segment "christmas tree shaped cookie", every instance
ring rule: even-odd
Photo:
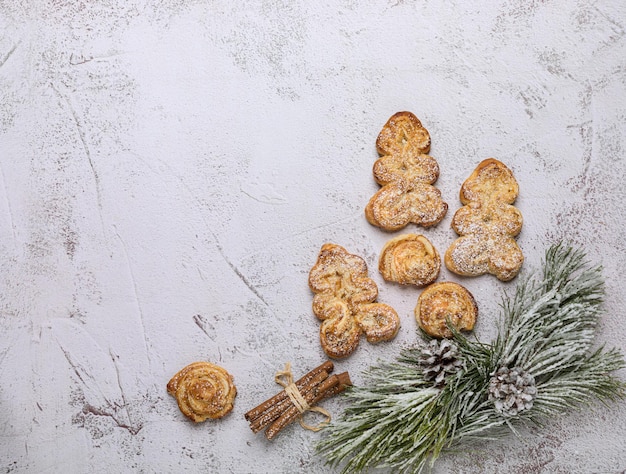
[[[447,204],[442,200],[440,191],[432,185],[439,177],[439,168],[436,160],[427,154],[430,149],[430,136],[417,117],[410,112],[398,112],[387,121],[376,140],[377,151],[381,157],[374,164],[373,173],[376,180],[382,187],[369,201],[365,210],[366,219],[373,225],[388,231],[398,230],[411,223],[426,227],[432,226],[440,222],[447,212]]]
[[[521,212],[512,205],[517,197],[519,189],[518,184],[509,168],[496,159],[490,158],[481,162],[461,187],[460,198],[463,205],[455,214],[451,226],[459,236],[446,251],[444,261],[447,268],[454,273],[465,276],[476,276],[488,273],[503,281],[512,280],[518,273],[524,260],[522,252],[514,238],[520,233],[523,221]]]
[[[399,329],[400,321],[396,311],[388,305],[376,302],[378,291],[376,283],[369,277],[366,263],[361,257],[349,253],[339,245],[328,243],[322,246],[318,258],[309,275],[309,286],[315,295],[313,299],[313,312],[322,322],[320,328],[320,341],[323,349],[329,357],[338,358],[347,357],[357,348],[361,335],[365,334],[367,341],[371,343],[389,340],[395,337]]]

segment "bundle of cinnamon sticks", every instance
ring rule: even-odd
[[[282,390],[278,394],[244,414],[254,434],[266,429],[265,434],[268,440],[273,439],[281,430],[294,421],[302,414],[286,390]],[[310,408],[322,400],[339,393],[352,384],[347,372],[330,376],[335,367],[331,361],[327,361],[306,374],[294,383],[297,389]]]

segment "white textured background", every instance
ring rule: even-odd
[[[367,224],[362,209],[378,187],[371,176],[376,136],[388,117],[399,110],[412,110],[430,131],[441,174],[438,184],[451,210],[438,227],[423,231],[442,254],[455,237],[449,226],[461,183],[481,160],[492,155],[511,167],[521,186],[517,205],[526,219],[519,241],[526,256],[525,271],[538,267],[546,247],[564,237],[585,248],[592,259],[604,265],[608,296],[598,340],[626,351],[626,299],[624,291],[626,198],[626,8],[621,0],[448,2],[442,0],[371,2],[119,0],[2,0],[0,4],[0,468],[5,472],[196,472],[323,473],[329,470],[311,449],[320,436],[293,425],[271,443],[250,431],[242,413],[279,391],[272,375],[289,360],[299,376],[325,359],[318,341],[318,323],[311,311],[307,275],[323,242],[334,242],[366,258],[383,300],[396,308],[403,321],[395,341],[373,347],[364,341],[353,356],[336,364],[359,384],[363,369],[378,359],[391,358],[418,340],[412,312],[420,290],[385,284],[376,270],[379,250],[390,235]],[[626,404],[569,414],[527,432],[525,442],[512,437],[440,459],[435,473],[623,473],[626,469]],[[211,360],[233,373],[239,392],[234,411],[222,420],[194,426],[184,418],[164,387],[175,372],[194,360]],[[462,281],[475,294],[481,313],[476,335],[489,342],[503,292],[515,287],[487,276]],[[323,405],[339,414],[342,402],[334,398]],[[439,280],[460,280],[444,270]]]

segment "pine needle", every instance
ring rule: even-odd
[[[391,467],[396,472],[419,472],[428,465],[432,465],[443,452],[470,439],[489,439],[505,430],[515,430],[515,425],[525,421],[539,422],[543,419],[599,401],[606,403],[626,397],[626,384],[611,373],[626,366],[622,353],[615,349],[593,349],[595,332],[602,309],[604,285],[600,267],[589,265],[582,251],[558,243],[547,250],[541,273],[520,281],[513,297],[505,297],[501,306],[502,312],[495,341],[491,345],[472,341],[453,330],[464,367],[447,379],[443,388],[437,388],[424,378],[420,364],[421,347],[403,350],[396,361],[372,367],[365,374],[366,386],[351,388],[345,395],[349,403],[341,418],[330,425],[317,447],[330,465],[342,467],[343,472],[359,472],[375,467]],[[488,395],[490,380],[499,367],[518,367],[532,376],[537,390],[531,407],[512,416],[497,411]]]

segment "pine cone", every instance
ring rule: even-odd
[[[419,361],[422,367],[424,378],[429,381],[432,381],[436,387],[441,387],[445,385],[448,376],[457,372],[463,365],[463,361],[461,360],[457,345],[452,341],[445,338],[441,340],[433,339],[426,347],[421,350]]]
[[[537,392],[534,377],[530,374],[519,367],[514,367],[510,369],[507,367],[500,367],[490,380],[489,387],[489,400],[494,402],[494,406],[496,411],[506,416],[514,416],[521,412],[532,408],[534,399]]]

